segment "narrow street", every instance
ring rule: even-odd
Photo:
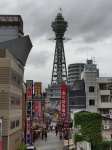
[[[56,137],[55,131],[51,131],[53,132],[48,132],[47,136],[47,140],[46,141],[43,139],[44,140],[40,139],[37,141],[36,141],[34,145],[35,145],[36,149],[37,150],[63,150],[63,140],[60,140],[58,134]]]

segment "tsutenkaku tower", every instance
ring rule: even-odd
[[[56,40],[56,44],[54,58],[53,68],[52,73],[51,84],[64,84],[62,83],[66,84],[67,82],[67,74],[66,63],[64,50],[64,46],[63,41],[66,39],[63,37],[68,25],[67,26],[67,22],[64,19],[61,13],[58,13],[55,19],[56,20],[52,22],[52,26],[51,26],[53,31],[55,32],[55,36],[54,40]]]

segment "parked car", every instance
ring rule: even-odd
[[[36,150],[36,147],[34,146],[28,146],[26,150]]]

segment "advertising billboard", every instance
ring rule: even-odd
[[[61,87],[61,94],[60,105],[61,103],[60,110],[61,116],[60,117],[62,118],[60,118],[63,123],[66,119],[67,117],[67,85],[66,84],[62,84]]]
[[[96,72],[97,70],[96,64],[89,64],[85,65],[85,72]]]
[[[37,117],[38,117],[39,121],[43,120],[41,118],[42,113],[41,110],[41,101],[35,101],[34,104],[34,116]]]
[[[40,98],[41,98],[42,88],[42,83],[40,82],[35,82],[34,85],[34,93],[35,97]]]

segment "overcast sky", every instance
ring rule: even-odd
[[[21,15],[24,23],[24,35],[29,35],[33,45],[33,47],[28,57],[27,62],[25,68],[24,81],[28,80],[32,80],[35,82],[42,82],[43,90],[48,87],[51,82],[53,63],[55,48],[55,43],[48,39],[54,37],[54,33],[51,27],[51,23],[55,18],[59,10],[60,6],[62,10],[62,14],[64,18],[68,23],[68,27],[66,33],[65,31],[65,36],[72,39],[65,43],[64,44],[65,55],[67,67],[68,67],[68,64],[77,63],[85,63],[87,59],[91,59],[91,58],[95,57],[95,62],[100,70],[100,75],[105,77],[112,76],[112,17],[112,0],[4,0],[0,2],[0,8],[1,14]]]

